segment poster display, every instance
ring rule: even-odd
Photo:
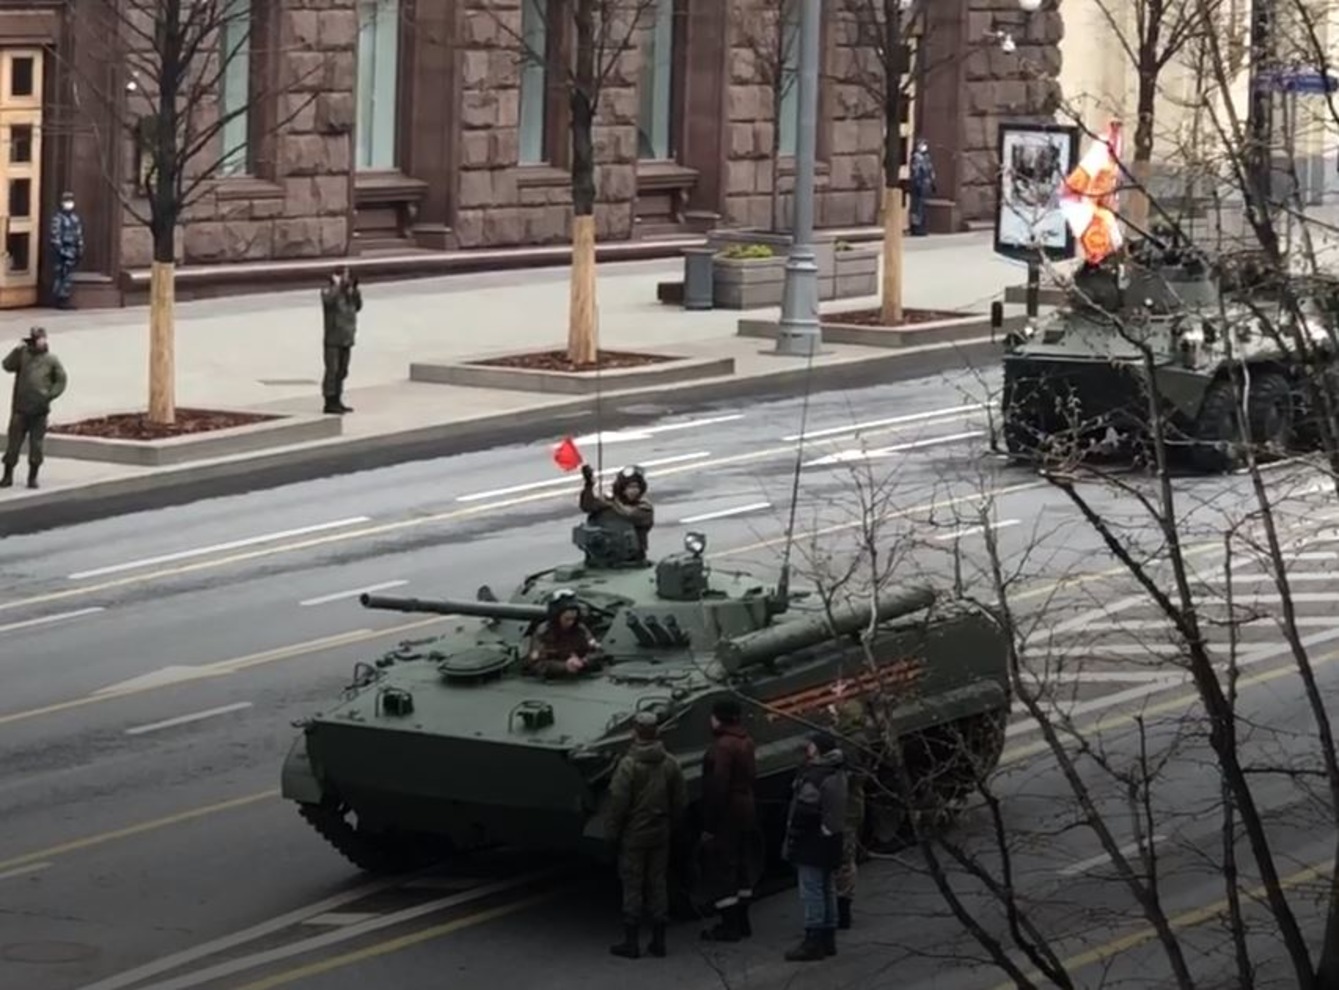
[[[1023,123],[1004,123],[999,126],[998,140],[999,174],[997,186],[994,249],[997,254],[1020,260],[1036,260],[1039,252],[1056,261],[1071,258],[1075,252],[1074,236],[1061,209],[1060,197],[1065,179],[1078,163],[1079,128],[1071,125]]]

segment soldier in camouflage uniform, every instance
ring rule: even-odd
[[[343,386],[348,374],[352,349],[355,343],[358,315],[362,307],[362,296],[355,276],[346,268],[341,272],[332,274],[330,283],[321,291],[324,320],[323,360],[324,364],[323,385],[324,413],[341,415],[354,410],[342,401]]]
[[[56,306],[62,309],[74,308],[71,299],[73,273],[81,260],[84,252],[84,242],[82,220],[74,210],[74,200],[72,192],[63,192],[61,199],[60,209],[52,216],[50,228],[50,244],[54,257],[54,272],[53,295]]]
[[[652,937],[646,949],[651,956],[662,957],[666,954],[665,934],[668,917],[668,875],[672,835],[684,818],[688,798],[682,769],[659,740],[656,714],[643,711],[634,718],[634,742],[617,766],[610,784],[606,831],[610,842],[617,848],[619,872],[623,890],[624,940],[610,947],[611,954],[625,958],[638,958],[640,926],[644,913],[651,923]]]
[[[46,330],[40,327],[33,327],[26,339],[2,360],[3,370],[15,375],[9,424],[0,487],[12,487],[13,475],[25,437],[28,443],[28,488],[38,488],[38,473],[44,458],[44,441],[51,404],[64,393],[67,385],[67,375],[60,360],[49,351]]]
[[[850,929],[852,925],[852,905],[857,881],[859,844],[865,816],[868,757],[860,747],[864,742],[865,717],[863,705],[859,699],[852,697],[841,701],[832,708],[834,731],[845,753],[848,778],[847,798],[841,863],[835,875],[838,912],[838,929]]]
[[[581,620],[579,603],[574,592],[568,589],[559,589],[551,595],[548,604],[548,619],[532,636],[531,649],[524,658],[522,666],[523,673],[548,679],[574,678],[597,665],[593,655],[599,650],[598,640]]]

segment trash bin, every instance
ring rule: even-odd
[[[683,306],[685,310],[708,310],[714,307],[714,282],[713,261],[716,249],[709,247],[685,248],[684,257],[684,283]]]

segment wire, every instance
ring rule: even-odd
[[[803,460],[804,446],[812,387],[812,371],[814,356],[818,349],[818,341],[815,341],[815,346],[811,348],[807,358],[805,378],[805,389],[802,404],[800,426],[797,439],[796,458],[793,472],[788,521],[786,529],[786,542],[783,556],[782,571],[783,575],[788,575],[798,504],[798,496]]]

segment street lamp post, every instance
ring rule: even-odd
[[[798,112],[795,177],[793,199],[792,243],[785,269],[781,317],[775,353],[794,356],[808,356],[818,352],[821,336],[818,308],[819,298],[818,269],[813,241],[814,213],[814,186],[818,92],[819,48],[822,0],[801,0],[801,18],[799,27]]]

